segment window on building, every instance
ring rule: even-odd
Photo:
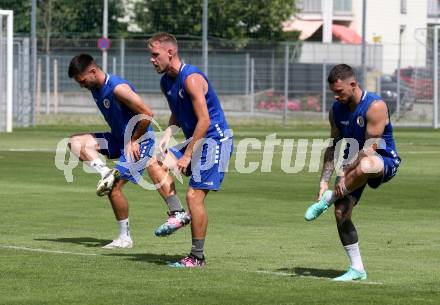
[[[352,0],[334,0],[333,4],[333,8],[335,12],[342,12],[351,13],[352,11]]]
[[[427,11],[428,17],[432,17],[437,18],[440,16],[440,1],[438,0],[428,0],[428,13]]]
[[[299,11],[303,13],[321,13],[322,11],[322,0],[299,0],[297,1],[296,2],[296,7],[298,10]]]
[[[407,14],[407,1],[405,0],[401,0],[400,3],[400,10],[401,14]]]

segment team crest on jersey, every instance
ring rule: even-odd
[[[104,99],[103,102],[104,107],[108,109],[110,108],[110,101],[108,99]]]
[[[181,98],[183,99],[184,98],[183,93],[183,89],[180,89],[178,93]]]
[[[357,123],[360,127],[364,127],[365,122],[364,121],[364,120],[362,116],[358,116],[357,119]]]

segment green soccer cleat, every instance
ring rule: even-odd
[[[327,190],[329,191],[324,192],[324,193],[319,201],[311,205],[307,210],[304,216],[305,220],[307,221],[311,221],[315,219],[325,212],[326,212],[328,208],[328,204],[324,198],[326,193],[331,191]]]
[[[367,274],[365,271],[363,272],[357,270],[351,267],[350,267],[347,272],[340,276],[333,279],[333,281],[355,281],[366,280],[367,278]]]

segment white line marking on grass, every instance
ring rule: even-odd
[[[98,256],[98,254],[92,253],[82,253],[65,251],[55,250],[51,250],[35,248],[24,247],[8,245],[0,245],[0,248],[17,250],[35,252],[49,253],[60,254],[68,254],[72,255],[89,256]]]
[[[262,270],[255,271],[255,273],[256,273],[279,276],[292,277],[307,278],[321,280],[329,280],[331,281],[333,279],[323,277],[311,276],[306,276],[298,274],[289,273],[281,272],[277,272]],[[358,284],[377,285],[382,285],[384,284],[380,282],[364,281],[351,281],[347,283],[351,283]]]

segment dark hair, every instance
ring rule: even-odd
[[[88,67],[93,64],[96,65],[96,64],[92,56],[88,54],[81,54],[76,56],[71,60],[71,61],[69,65],[68,72],[68,76],[71,78],[75,77],[75,76],[84,72],[85,72]]]
[[[147,42],[148,47],[150,47],[151,46],[153,42],[157,41],[161,43],[170,43],[176,47],[177,49],[178,47],[178,45],[177,40],[174,35],[171,34],[166,32],[161,32],[154,34]]]
[[[329,84],[333,84],[339,80],[345,80],[349,78],[354,77],[356,80],[356,76],[355,72],[349,65],[345,64],[338,64],[332,68],[329,74],[327,79]]]

